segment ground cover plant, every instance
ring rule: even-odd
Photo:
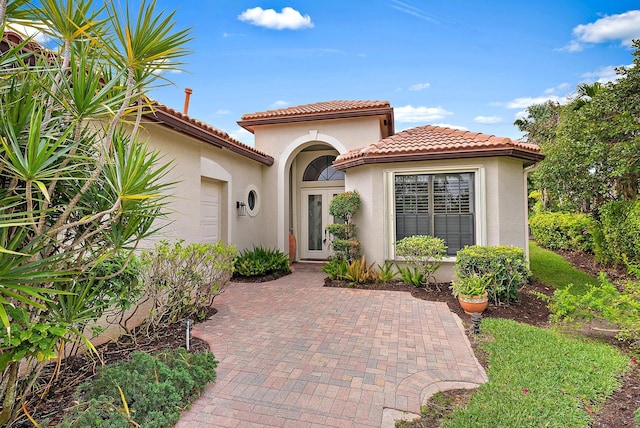
[[[210,352],[188,354],[184,348],[152,354],[137,352],[132,353],[129,360],[109,365],[101,369],[98,377],[79,386],[76,396],[79,403],[71,408],[59,427],[65,428],[90,426],[108,428],[137,426],[142,427],[171,427],[178,421],[181,409],[188,405],[207,384],[215,379],[217,362]]]
[[[280,276],[284,274],[290,273],[289,263],[290,263],[288,255],[279,250],[259,246],[252,249],[245,249],[236,257],[233,263],[234,271],[234,277],[239,278],[256,278],[272,276]]]

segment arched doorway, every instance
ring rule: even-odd
[[[334,222],[328,211],[330,201],[336,195],[344,191],[344,173],[333,168],[332,163],[338,153],[334,150],[330,150],[325,146],[301,152],[298,156],[299,165],[304,168],[299,181],[300,209],[300,236],[298,242],[299,255],[301,260],[326,260],[331,255],[331,237],[327,231],[327,225]]]

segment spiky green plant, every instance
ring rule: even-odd
[[[145,94],[149,87],[163,78],[162,71],[179,67],[189,30],[176,31],[173,13],[157,12],[155,1],[142,1],[137,12],[116,13],[115,1],[96,6],[92,0],[41,0],[37,2],[0,0],[0,28],[12,23],[38,26],[49,38],[50,49],[33,49],[32,39],[8,48],[0,57],[0,227],[0,321],[4,327],[0,340],[0,403],[0,425],[10,425],[33,383],[18,381],[21,366],[35,367],[55,354],[63,342],[82,338],[82,324],[102,314],[103,306],[95,290],[108,284],[93,273],[92,266],[109,260],[119,253],[126,258],[139,241],[153,232],[155,217],[162,215],[167,185],[164,178],[170,166],[138,139],[140,119],[149,106]],[[30,331],[52,333],[34,335]]]

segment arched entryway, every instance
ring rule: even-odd
[[[329,204],[334,195],[344,192],[344,172],[333,170],[332,163],[339,154],[335,149],[324,144],[314,144],[304,149],[296,156],[292,171],[292,194],[297,196],[297,200],[292,205],[296,207],[296,219],[298,235],[298,246],[297,255],[300,260],[327,260],[331,253],[330,243],[331,237],[327,231],[327,225],[334,222],[328,211]]]

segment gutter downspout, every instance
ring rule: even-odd
[[[530,268],[530,258],[528,240],[529,242],[529,228],[528,223],[529,219],[528,206],[528,177],[530,173],[537,171],[540,165],[538,162],[523,169],[523,176],[524,198],[524,202],[525,222],[524,226],[525,246],[525,255],[528,267]]]

